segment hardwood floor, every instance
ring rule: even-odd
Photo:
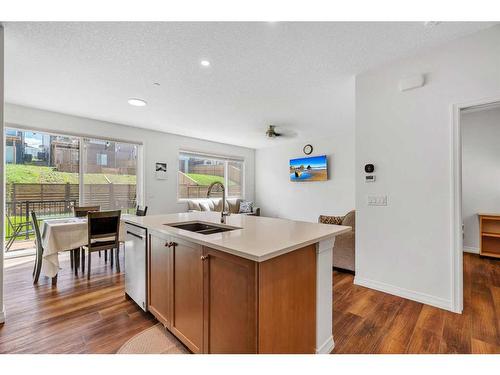
[[[464,253],[464,314],[456,314],[433,307],[362,287],[353,285],[353,275],[334,272],[334,309],[333,313],[335,348],[333,353],[500,353],[500,259],[481,258],[477,255]]]
[[[132,301],[124,297],[124,274],[111,270],[109,261],[105,265],[104,256],[100,259],[95,252],[92,261],[92,273],[90,282],[81,273],[77,276],[71,271],[68,256],[60,262],[62,269],[59,273],[57,286],[52,287],[50,279],[41,276],[37,287],[32,284],[33,257],[23,264],[23,259],[14,259],[6,260],[6,264],[4,284],[7,319],[5,324],[0,326],[0,353],[113,353],[132,336],[156,323],[151,315],[140,310]]]
[[[500,261],[464,253],[464,314],[460,315],[352,284],[353,275],[334,272],[334,309],[333,316],[335,347],[334,353],[500,353]],[[10,259],[6,261],[5,280],[5,303],[7,314],[7,323],[0,326],[0,353],[113,353],[132,336],[156,323],[151,315],[142,311],[131,301],[124,297],[124,274],[111,271],[110,266],[94,254],[91,281],[70,271],[68,258],[61,261],[61,270],[57,286],[53,287],[49,279],[42,276],[38,286],[33,287],[31,275],[33,259]]]

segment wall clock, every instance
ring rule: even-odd
[[[312,153],[313,149],[312,145],[308,144],[304,146],[303,151],[306,155],[310,155]]]

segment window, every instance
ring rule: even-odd
[[[97,165],[103,166],[107,166],[107,154],[99,154],[98,152],[97,157]]]
[[[244,196],[243,182],[244,170],[244,161],[218,156],[206,155],[187,152],[180,152],[179,157],[178,182],[178,198],[182,199],[203,198],[207,197],[208,188],[211,183],[218,181],[224,184],[227,197],[240,198]],[[212,192],[211,197],[221,197],[222,193]]]

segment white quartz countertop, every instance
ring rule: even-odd
[[[125,215],[121,218],[125,222],[146,228],[151,232],[156,232],[178,236],[177,237],[248,259],[259,262],[284,254],[335,236],[350,231],[352,227],[305,222],[282,219],[234,214],[227,216],[225,226],[241,228],[230,231],[206,235],[170,227],[168,224],[173,224],[197,221],[224,226],[220,221],[220,212],[189,212],[182,213],[159,215],[154,215],[142,217]]]

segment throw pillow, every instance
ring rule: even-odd
[[[249,201],[242,201],[241,200],[240,205],[239,213],[252,213],[253,209],[253,202]]]
[[[320,217],[319,222],[325,224],[342,225],[342,222],[344,217],[342,216],[332,216],[320,215]]]
[[[208,202],[199,202],[199,204],[201,211],[210,211],[210,206]]]

